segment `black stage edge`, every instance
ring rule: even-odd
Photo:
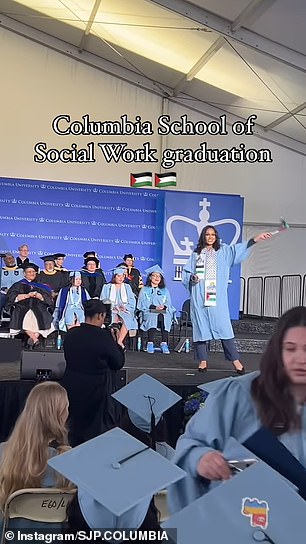
[[[131,381],[145,372],[168,386],[196,386],[202,383],[208,382],[228,376],[237,376],[231,363],[224,360],[223,353],[215,352],[211,353],[209,357],[208,371],[204,373],[199,373],[197,369],[197,364],[193,358],[193,353],[181,353],[171,352],[169,356],[160,353],[148,354],[145,352],[127,351],[125,367],[127,371],[127,382]],[[7,349],[0,358],[0,382],[5,381],[20,381],[20,370],[21,348],[9,345],[14,348],[14,353]],[[261,354],[257,353],[240,353],[240,359],[245,366],[247,373],[258,369],[260,360]],[[60,353],[56,350],[44,350],[47,352]],[[2,341],[4,345],[7,341],[10,344],[10,339]]]
[[[184,402],[189,395],[197,391],[197,385],[231,376],[237,376],[231,364],[225,361],[222,353],[215,352],[210,354],[208,371],[200,374],[197,369],[197,364],[193,358],[193,353],[180,353],[172,352],[168,355],[164,355],[158,352],[152,355],[145,352],[139,352],[127,351],[125,369],[127,373],[127,383],[145,372],[168,386],[182,397],[182,401],[166,412],[165,416],[169,443],[174,447],[179,436],[184,430]],[[16,354],[20,346],[14,345],[14,354],[12,355],[10,350],[2,351],[0,362],[0,442],[6,440],[23,406],[27,396],[36,383],[35,381],[20,379],[20,360],[16,360]],[[258,370],[261,353],[241,353],[241,360],[245,366],[247,372]],[[45,350],[53,352],[57,350]]]

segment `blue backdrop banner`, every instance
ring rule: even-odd
[[[235,195],[210,194],[183,192],[178,199],[178,194],[168,191],[165,198],[165,219],[163,253],[163,265],[169,288],[172,294],[174,306],[181,310],[182,300],[189,298],[188,293],[180,282],[182,269],[196,245],[202,229],[209,224],[215,226],[223,243],[232,244],[240,242],[243,218],[243,198]],[[229,302],[231,318],[236,320],[239,316],[240,294],[240,266],[234,266],[231,273],[231,281],[229,285]]]
[[[65,265],[69,270],[78,269],[83,265],[83,253],[94,250],[99,254],[102,267],[106,272],[121,262],[125,253],[132,253],[136,256],[138,268],[144,269],[161,260],[162,254],[162,238],[164,218],[164,203],[165,193],[158,191],[135,190],[131,188],[126,188],[69,183],[44,182],[1,178],[0,183],[1,190],[0,207],[1,251],[12,251],[15,255],[23,242],[29,245],[31,259],[39,265],[40,256],[61,251],[67,255]]]
[[[24,243],[29,244],[31,260],[41,265],[40,257],[47,254],[62,252],[67,255],[65,266],[70,270],[82,268],[85,251],[96,251],[100,257],[101,265],[109,279],[111,269],[121,262],[124,253],[132,253],[136,258],[136,266],[143,272],[154,263],[161,264],[165,272],[167,284],[171,292],[174,306],[179,310],[187,294],[180,282],[181,268],[196,245],[199,234],[204,226],[209,223],[217,227],[224,242],[233,244],[240,239],[243,216],[243,200],[240,196],[183,192],[148,189],[138,189],[100,185],[25,180],[0,178],[0,252],[10,251],[17,255],[19,246]],[[229,290],[231,317],[238,318],[240,296],[239,267],[234,267]]]

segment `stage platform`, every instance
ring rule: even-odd
[[[193,353],[181,353],[171,352],[170,355],[164,355],[160,353],[148,354],[145,352],[140,352],[126,351],[126,359],[125,368],[127,372],[127,382],[131,381],[140,375],[146,373],[167,385],[173,386],[177,385],[182,386],[196,386],[202,383],[222,378],[228,376],[237,376],[231,364],[224,360],[223,353],[215,352],[210,354],[208,371],[204,373],[197,372],[197,364],[193,358]],[[0,362],[0,381],[20,381],[20,361],[13,361],[8,362],[4,361]],[[256,353],[241,353],[241,360],[245,366],[247,373],[259,369],[260,354]]]
[[[182,397],[182,401],[165,413],[170,444],[174,447],[178,437],[184,429],[184,403],[187,397],[196,391],[198,385],[231,376],[238,377],[231,363],[225,361],[219,342],[212,342],[210,348],[208,371],[203,373],[198,372],[197,363],[194,359],[193,351],[177,353],[173,349],[180,338],[177,333],[170,341],[171,353],[167,355],[157,352],[150,354],[131,350],[127,350],[125,367],[126,371],[126,381],[130,382],[145,372],[168,386]],[[0,442],[6,439],[24,403],[26,397],[37,381],[20,379],[21,353],[21,340],[12,339],[8,337],[8,331],[1,329],[0,338]],[[274,323],[257,320],[242,320],[234,324],[237,348],[240,353],[240,359],[248,373],[259,368],[261,354],[273,330]],[[54,346],[54,341],[46,347],[45,352],[59,353]],[[39,358],[39,353],[34,350],[35,356]]]

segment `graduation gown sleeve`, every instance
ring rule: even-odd
[[[212,450],[224,451],[226,443],[232,435],[238,442],[242,443],[260,427],[256,409],[250,394],[250,386],[257,373],[250,373],[243,377],[220,380],[208,397],[204,406],[191,419],[187,425],[185,432],[178,441],[174,458],[174,462],[187,472],[187,477],[169,488],[169,503],[172,513],[179,510],[208,491],[211,483],[207,480],[198,476],[196,468],[201,457]]]

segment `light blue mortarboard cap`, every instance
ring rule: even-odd
[[[116,275],[122,275],[126,274],[127,268],[125,266],[119,267],[121,266],[118,266],[112,269],[111,270],[111,271],[114,277],[115,274]]]
[[[201,542],[205,534],[205,541],[214,544],[224,543],[228,544],[264,542],[275,544],[287,544],[294,539],[294,544],[304,544],[305,540],[306,516],[306,503],[290,485],[275,471],[263,462],[259,462],[249,467],[229,480],[224,482],[171,517],[162,524],[162,528],[170,528],[177,529],[177,544],[190,544],[190,542]]]
[[[157,264],[154,265],[144,271],[148,274],[148,275],[155,272],[156,273],[160,273],[158,274],[164,275],[164,273],[160,266]]]
[[[81,278],[82,276],[81,277],[81,272],[79,271],[70,271],[69,276],[69,277],[73,278],[71,277],[77,278]]]
[[[157,423],[165,411],[182,399],[179,395],[154,378],[146,374],[143,374],[116,392],[112,395],[115,399],[128,408],[130,419],[134,425],[143,431],[148,432],[152,431],[151,427],[152,411],[155,418],[155,425]]]
[[[48,464],[71,481],[82,490],[116,516],[120,516],[133,507],[152,496],[158,491],[167,487],[185,476],[184,471],[121,429],[115,428],[87,442],[49,460]]]

